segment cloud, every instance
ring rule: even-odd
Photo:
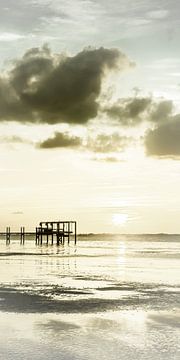
[[[164,100],[157,103],[153,104],[153,108],[150,115],[150,120],[155,122],[159,122],[163,121],[163,122],[167,121],[172,114],[173,110],[173,102],[170,100]]]
[[[28,2],[24,0],[18,0],[15,6],[14,0],[1,0],[0,23],[0,30],[3,31],[14,32],[14,31],[24,35],[34,32],[35,33],[39,33],[40,29],[46,31],[45,25],[47,25],[47,21],[52,22],[54,17],[60,17],[64,18],[65,14],[62,12],[53,10],[49,5],[47,0],[45,5],[44,2],[42,3],[38,1],[29,0]]]
[[[131,127],[136,126],[141,123],[146,121],[147,130],[144,137],[144,142],[147,155],[161,157],[180,157],[180,114],[174,115],[174,103],[170,100],[158,100],[149,97],[145,98],[135,96],[134,98],[121,99],[115,104],[109,108],[106,108],[105,111],[111,118],[116,120],[119,125],[126,127]]]
[[[113,163],[118,163],[123,161],[118,158],[114,156],[100,156],[102,157],[97,156],[95,157],[93,157],[92,160],[100,162]]]
[[[87,148],[92,151],[98,153],[105,153],[118,152],[124,150],[125,147],[129,144],[130,140],[131,139],[125,136],[122,136],[117,133],[112,133],[114,134],[101,134],[94,138],[92,138],[90,137],[87,142]]]
[[[105,109],[105,111],[107,115],[119,121],[122,125],[127,126],[135,126],[139,123],[142,122],[142,117],[140,116],[146,112],[144,111],[148,111],[151,104],[151,98],[143,98],[135,97],[133,98],[121,99],[110,107]]]
[[[169,11],[165,9],[159,9],[157,10],[149,11],[147,14],[148,17],[152,19],[159,20],[167,18],[169,14]]]
[[[124,126],[136,126],[144,121],[148,122],[152,122],[156,123],[168,121],[172,114],[174,108],[172,100],[162,100],[158,102],[150,97],[136,97],[131,98],[121,99],[114,104],[110,107],[106,107],[104,110],[109,117],[116,120],[119,123]]]
[[[43,149],[62,148],[71,148],[78,147],[80,146],[82,141],[81,138],[70,135],[68,133],[64,133],[56,132],[53,137],[48,139],[44,141],[39,144],[39,147]]]
[[[84,124],[89,120],[97,116],[99,108],[98,98],[101,92],[102,82],[107,73],[112,70],[121,71],[133,65],[126,56],[117,49],[106,49],[102,47],[98,49],[88,48],[71,57],[63,54],[52,54],[48,47],[45,46],[41,48],[33,48],[27,51],[21,59],[15,62],[12,69],[5,75],[1,76],[0,81],[0,119],[8,121],[12,120],[24,122],[56,124],[62,122],[78,124]]]
[[[53,136],[38,144],[38,148],[44,149],[63,148],[68,148],[70,149],[79,148],[90,151],[94,153],[101,154],[107,154],[115,152],[120,152],[124,150],[127,146],[131,140],[131,138],[124,136],[119,135],[118,133],[106,134],[105,133],[94,136],[91,135],[86,138],[82,138],[77,136],[74,136],[69,133],[65,132],[66,133],[55,132]],[[115,158],[111,155],[107,157],[109,162],[113,162]]]
[[[103,159],[105,162],[114,163],[121,161],[117,158],[112,156],[108,156]]]
[[[15,211],[11,213],[14,215],[23,215],[24,214],[23,211]]]
[[[180,115],[177,115],[173,117],[167,122],[161,124],[153,130],[148,131],[145,137],[145,146],[147,153],[147,155],[151,156],[166,157],[175,157],[179,158],[180,156]]]
[[[0,138],[0,142],[3,143],[25,143],[30,142],[18,136],[14,135],[12,136],[1,136]]]
[[[13,33],[3,32],[5,33],[1,33],[0,36],[0,42],[6,42],[24,39],[26,37],[23,35],[21,35],[17,33]]]

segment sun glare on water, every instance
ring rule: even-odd
[[[128,220],[128,214],[120,213],[115,213],[114,215],[113,213],[112,219],[112,223],[117,226],[120,225],[125,225],[125,224]]]

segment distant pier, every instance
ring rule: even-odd
[[[70,245],[70,241],[74,241],[75,245],[77,242],[77,221],[43,221],[45,222],[40,222],[39,226],[35,228],[35,231],[26,232],[24,226],[20,226],[20,231],[11,231],[11,227],[6,227],[6,232],[0,232],[0,237],[5,237],[6,243],[8,246],[11,242],[13,236],[19,237],[21,246],[25,244],[25,240],[27,236],[34,236],[36,245],[43,245],[44,243],[49,244],[49,243],[58,245],[58,247],[60,244],[64,245],[66,241]]]

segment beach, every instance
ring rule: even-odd
[[[80,236],[76,247],[73,243],[57,246],[36,246],[33,240],[27,239],[24,246],[20,245],[18,239],[13,239],[10,245],[6,247],[5,240],[1,239],[0,252],[0,358],[6,360],[15,359],[64,359],[68,360],[81,359],[169,359],[175,360],[180,358],[180,345],[178,339],[180,335],[180,268],[179,264],[180,256],[180,235],[102,235]]]

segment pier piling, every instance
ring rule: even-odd
[[[25,227],[21,227],[20,230],[20,244],[23,245],[25,244]]]
[[[9,245],[10,244],[11,234],[10,227],[6,227],[6,244]]]

